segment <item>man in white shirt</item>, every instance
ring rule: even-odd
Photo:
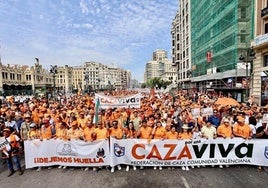
[[[217,132],[215,127],[213,126],[212,126],[211,122],[207,122],[205,126],[202,127],[201,131],[202,137],[206,138],[207,139],[213,139],[217,137]]]

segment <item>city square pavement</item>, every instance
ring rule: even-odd
[[[93,172],[92,168],[87,171],[82,171],[81,168],[69,169],[59,169],[55,167],[52,169],[43,168],[41,172],[36,172],[36,169],[27,169],[21,177],[16,172],[12,177],[7,177],[8,172],[5,166],[0,166],[0,188],[8,187],[13,188],[13,187],[20,188],[70,188],[74,187],[81,188],[85,187],[90,188],[136,188],[134,187],[143,188],[149,187],[152,188],[164,187],[162,188],[176,187],[195,188],[193,187],[204,188],[227,188],[263,188],[268,186],[268,173],[263,170],[257,170],[257,166],[231,166],[228,168],[219,169],[216,165],[214,168],[210,167],[190,169],[189,171],[183,171],[179,168],[173,169],[169,169],[165,168],[161,171],[155,170],[151,167],[143,170],[139,170],[133,171],[131,167],[129,172],[126,172],[124,166],[121,171],[116,170],[113,174],[108,169],[104,168],[97,172]],[[22,159],[22,164],[24,167],[24,163]]]

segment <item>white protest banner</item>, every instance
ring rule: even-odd
[[[195,109],[191,109],[191,112],[194,119],[197,119],[198,116],[200,116],[200,108],[193,108]]]
[[[2,149],[6,147],[8,144],[9,146],[9,142],[3,137],[0,137],[0,149]]]
[[[257,139],[247,140],[240,138],[227,139],[219,138],[210,140],[208,139],[203,139],[191,141],[192,140],[150,140],[134,139],[119,140],[112,138],[110,144],[111,157],[112,161],[110,165],[114,166],[118,164],[124,164],[140,166],[186,166],[209,165],[231,165],[244,164],[253,165],[268,166],[268,139]]]
[[[141,102],[141,94],[137,94],[128,96],[123,96],[117,97],[109,96],[98,94],[96,92],[95,96],[95,100],[96,102],[98,98],[100,101],[100,108],[104,109],[111,108],[140,108]]]
[[[105,166],[110,164],[109,145],[107,140],[103,140],[91,142],[86,142],[79,140],[64,141],[57,139],[53,139],[49,140],[44,140],[42,141],[38,140],[24,141],[25,153],[25,160],[26,168],[29,168],[41,166],[61,165],[68,166]]]
[[[263,114],[262,123],[268,123],[268,114]]]
[[[213,115],[213,108],[211,107],[207,108],[202,108],[201,110],[202,116],[208,116]]]

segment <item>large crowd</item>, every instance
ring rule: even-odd
[[[241,137],[245,139],[268,138],[268,131],[267,124],[262,120],[264,115],[268,110],[268,106],[260,107],[251,100],[246,103],[238,103],[240,105],[216,104],[217,99],[223,97],[223,95],[215,92],[211,93],[206,93],[191,91],[183,91],[179,90],[175,94],[150,92],[146,93],[142,93],[141,108],[116,108],[102,109],[96,112],[95,104],[94,95],[83,95],[79,93],[74,95],[64,96],[59,100],[32,97],[22,100],[15,100],[15,97],[11,97],[1,100],[0,117],[0,136],[5,138],[10,144],[1,150],[2,156],[9,170],[8,177],[14,174],[14,170],[13,163],[17,168],[20,175],[24,174],[20,164],[19,156],[23,153],[23,141],[27,140],[36,139],[42,140],[55,138],[69,140],[74,139],[78,139],[86,141],[92,141],[114,137],[118,139],[132,138],[145,139],[186,139],[201,138],[214,139],[218,137],[228,138]],[[193,116],[192,109],[196,108],[213,108],[213,114],[204,116]],[[114,96],[125,96],[137,93],[138,91],[120,90],[122,91],[114,91],[104,92],[105,95]],[[186,165],[182,170],[190,170]],[[127,166],[125,171],[129,171],[129,166]],[[111,167],[111,172],[114,172],[114,167]],[[95,121],[97,112],[98,122]],[[59,166],[59,168],[67,168],[64,166]],[[121,165],[117,168],[121,171]],[[162,171],[162,166],[158,168]],[[268,167],[263,167],[266,171]],[[136,170],[135,165],[132,169]],[[221,164],[219,167],[224,168]],[[37,171],[41,170],[40,166]]]

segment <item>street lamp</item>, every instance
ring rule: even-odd
[[[245,62],[246,64],[246,89],[245,98],[248,99],[249,95],[249,82],[251,75],[250,73],[249,75],[249,67],[252,72],[252,66],[251,66],[253,61],[255,58],[255,52],[252,47],[250,48],[248,48],[244,53],[240,55],[239,59],[241,62]]]
[[[56,82],[55,78],[57,73],[58,73],[57,69],[57,65],[52,66],[51,64],[50,74],[51,73],[53,77],[53,90],[52,94],[53,92],[53,97],[55,97],[56,83]]]

